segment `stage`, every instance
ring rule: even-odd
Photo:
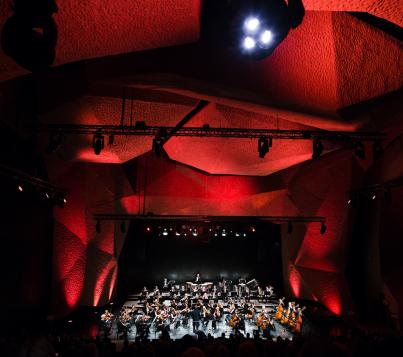
[[[176,284],[165,279],[162,287],[155,286],[150,293],[145,286],[140,293],[129,295],[125,303],[118,309],[111,311],[106,310],[101,317],[101,323],[104,336],[113,339],[158,339],[162,337],[168,337],[172,339],[179,339],[186,335],[210,335],[214,337],[229,337],[233,335],[241,335],[245,337],[255,337],[277,339],[277,337],[292,339],[295,334],[301,333],[303,308],[290,301],[286,307],[283,298],[279,299],[272,286],[261,287],[255,278],[249,281],[240,278],[237,282],[229,282],[224,279],[210,282],[201,283],[199,273],[193,282],[184,282]]]

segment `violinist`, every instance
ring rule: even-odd
[[[204,327],[207,327],[208,323],[209,322],[211,317],[211,313],[209,309],[204,305],[202,307],[202,322]]]

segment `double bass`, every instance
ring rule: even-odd
[[[298,334],[302,333],[301,332],[303,319],[302,321],[302,311],[305,310],[306,307],[301,308],[303,309],[299,308],[297,310],[297,316],[295,324],[295,329],[294,331]]]
[[[283,307],[284,302],[284,298],[280,299],[279,298],[279,303],[277,307],[277,310],[274,317],[275,320],[280,321],[282,317],[284,309],[284,305]]]

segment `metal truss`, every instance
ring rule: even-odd
[[[326,222],[326,218],[322,216],[210,216],[188,215],[159,215],[149,214],[145,215],[125,214],[94,214],[94,219],[97,221],[132,221],[136,220],[141,221],[148,221],[155,220],[153,221],[181,222],[185,221],[190,222],[197,222],[207,224],[213,224],[219,222],[231,222],[254,223],[258,221],[267,221],[276,223],[293,222],[315,222],[324,223]]]
[[[65,197],[66,190],[55,186],[46,181],[34,176],[32,176],[19,170],[0,164],[0,175],[14,180],[19,183],[25,183],[41,191],[48,193],[49,195],[53,195],[58,194]]]
[[[201,127],[183,127],[179,128],[168,126],[148,126],[143,122],[137,122],[136,125],[92,125],[70,124],[41,124],[38,129],[41,132],[57,133],[73,135],[98,134],[118,136],[142,136],[159,137],[163,138],[172,136],[193,137],[210,137],[233,138],[245,138],[254,139],[265,138],[298,140],[321,139],[325,140],[355,142],[358,141],[381,141],[385,139],[385,135],[377,132],[357,132],[335,131],[313,130],[290,130],[268,129],[225,128],[213,128],[208,125]]]

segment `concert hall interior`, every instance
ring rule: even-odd
[[[86,0],[10,0],[0,2],[0,171],[2,260],[0,356],[144,356],[320,356],[386,355],[395,348],[402,350],[403,302],[403,187],[402,46],[403,2],[391,0]]]

